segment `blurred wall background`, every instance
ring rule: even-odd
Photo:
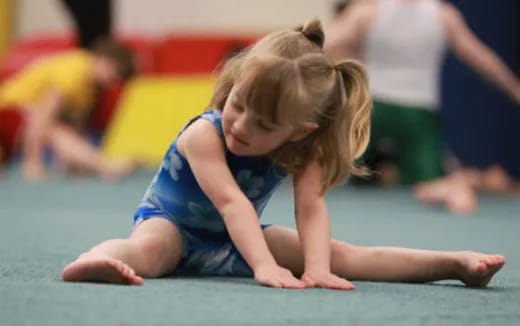
[[[191,0],[187,1],[171,0],[114,0],[115,29],[123,32],[147,34],[156,34],[180,30],[233,30],[237,32],[267,30],[301,24],[304,20],[315,17],[326,19],[330,16],[332,5],[336,0],[264,0],[260,1],[244,0]],[[56,30],[62,30],[70,26],[70,20],[62,9],[58,0],[16,0],[17,16],[15,20],[15,32],[18,37],[30,35],[35,32],[44,32]]]
[[[520,177],[520,107],[514,104],[501,92],[478,76],[468,68],[460,64],[453,55],[449,55],[446,61],[443,77],[443,111],[447,143],[452,151],[465,163],[475,166],[483,167],[493,163],[499,163],[505,166],[515,177]],[[484,43],[496,51],[509,67],[514,68],[518,76],[520,63],[519,41],[520,33],[520,0],[499,0],[495,1],[479,0],[450,0],[461,11],[470,27]]]

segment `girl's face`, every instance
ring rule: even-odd
[[[252,110],[246,107],[235,86],[230,93],[223,108],[223,114],[222,122],[226,145],[231,152],[237,155],[246,156],[254,156],[265,155],[271,152],[289,140],[294,130],[293,126],[287,125],[274,125],[264,118],[259,116]]]

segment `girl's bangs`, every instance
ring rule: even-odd
[[[300,108],[303,102],[298,95],[298,80],[296,71],[288,61],[281,58],[272,58],[269,60],[252,60],[246,63],[241,75],[241,81],[238,88],[238,94],[248,109],[252,110],[256,114],[272,124],[278,126],[293,124],[298,121],[297,112],[294,112],[294,108]]]

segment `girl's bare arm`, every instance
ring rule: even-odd
[[[302,287],[301,282],[288,271],[278,266],[268,247],[259,223],[257,214],[252,204],[239,187],[229,169],[225,157],[224,145],[214,126],[207,120],[199,119],[190,126],[179,138],[179,150],[187,159],[198,183],[202,189],[215,206],[223,218],[228,231],[233,242],[249,265],[255,273],[255,277],[259,283],[276,287]]]
[[[349,282],[332,274],[330,270],[331,248],[330,222],[325,200],[325,193],[322,189],[321,179],[321,169],[317,161],[315,161],[310,164],[294,178],[295,204],[296,223],[304,257],[304,273],[302,280],[309,286],[314,286],[341,289],[352,289],[355,287]]]

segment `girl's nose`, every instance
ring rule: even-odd
[[[237,136],[244,137],[247,133],[248,129],[247,122],[246,118],[243,116],[239,118],[233,123],[232,129],[233,133],[237,135]]]

